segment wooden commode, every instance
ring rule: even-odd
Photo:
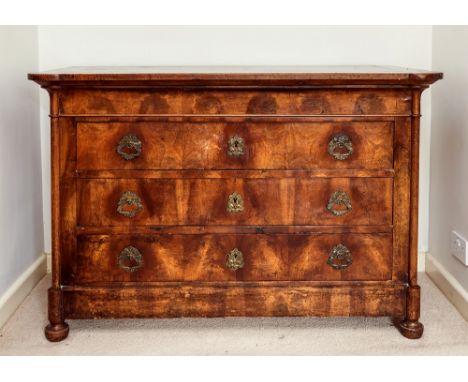
[[[418,178],[420,97],[423,90],[442,77],[442,73],[387,67],[78,67],[28,75],[50,93],[52,165],[52,285],[49,291],[49,322],[45,332],[49,341],[60,341],[68,335],[67,318],[198,317],[249,316],[391,316],[404,337],[420,338],[424,329],[419,321],[420,291],[417,281]]]

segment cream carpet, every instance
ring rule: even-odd
[[[409,340],[402,337],[387,318],[249,318],[106,320],[69,320],[70,336],[62,343],[50,343],[43,337],[43,329],[46,323],[46,290],[50,282],[50,276],[45,277],[36,287],[0,332],[0,355],[468,355],[468,324],[425,274],[420,274],[420,282],[422,289],[422,321],[425,326],[424,337],[419,340]]]

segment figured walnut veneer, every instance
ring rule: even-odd
[[[73,68],[28,75],[49,91],[51,102],[52,188],[52,285],[49,291],[49,324],[44,332],[50,341],[60,341],[68,335],[67,318],[266,316],[330,316],[345,315],[392,316],[400,332],[408,338],[419,338],[424,330],[419,320],[420,290],[417,281],[417,225],[420,98],[422,91],[443,76],[439,73],[388,67],[143,67],[139,68]]]

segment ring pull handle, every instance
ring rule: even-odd
[[[227,212],[232,213],[238,213],[244,211],[244,202],[242,197],[239,193],[235,192],[233,192],[233,193],[229,195],[227,205]]]
[[[331,196],[329,200],[327,205],[327,209],[335,216],[342,216],[352,211],[352,205],[350,196],[346,192],[342,191],[335,191]]]
[[[227,268],[233,271],[243,268],[244,264],[244,261],[242,252],[236,248],[235,248],[229,252],[227,256],[226,265]]]
[[[117,212],[122,215],[126,217],[131,218],[135,217],[139,212],[143,210],[143,205],[141,200],[139,196],[135,193],[131,191],[125,191],[122,195],[118,202]]]
[[[227,152],[229,156],[236,157],[240,157],[244,155],[245,144],[243,138],[237,135],[233,135],[235,136],[230,137],[228,141],[228,150]]]
[[[332,156],[337,160],[346,160],[353,152],[353,145],[351,140],[347,134],[339,133],[332,138],[328,145],[328,153]]]
[[[330,252],[328,257],[327,264],[336,270],[343,270],[347,268],[351,265],[353,261],[351,253],[347,247],[342,244],[337,244],[339,245],[334,246]]]
[[[132,134],[129,134],[122,137],[117,146],[117,152],[120,156],[126,160],[131,160],[141,155],[142,149],[142,143],[140,139],[136,135]]]
[[[118,257],[118,266],[123,270],[130,273],[136,272],[140,268],[143,266],[143,257],[139,250],[132,246],[128,246],[122,250]]]

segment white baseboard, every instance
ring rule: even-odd
[[[44,254],[46,257],[46,262],[47,266],[46,269],[47,273],[50,273],[52,270],[52,258],[50,253],[44,253]]]
[[[431,255],[427,252],[426,257],[426,272],[431,279],[444,294],[447,298],[457,309],[468,322],[468,293],[456,279]]]
[[[10,287],[0,298],[0,328],[3,326],[39,281],[43,278],[46,273],[47,267],[47,260],[45,254],[42,254]]]
[[[426,259],[425,261],[426,256],[426,252],[419,252],[418,255],[418,265],[417,263],[418,272],[425,272],[425,265]]]

